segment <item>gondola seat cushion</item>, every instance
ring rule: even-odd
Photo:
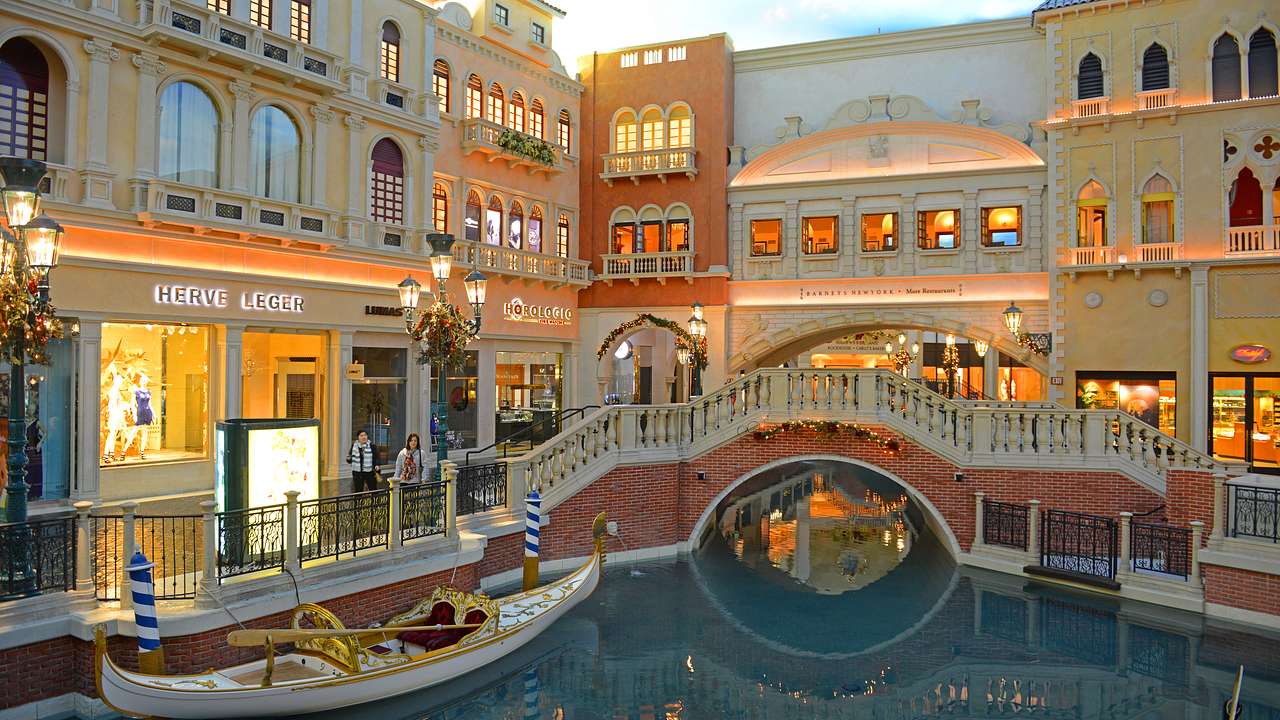
[[[441,630],[418,630],[401,632],[398,637],[404,642],[419,645],[429,652],[453,645],[478,628],[456,628]],[[454,624],[454,608],[446,603],[437,603],[433,608],[431,613],[424,625]],[[482,609],[471,609],[464,617],[463,624],[479,624],[485,622],[488,616]]]

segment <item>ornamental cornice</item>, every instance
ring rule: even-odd
[[[164,74],[167,70],[167,66],[156,54],[148,52],[135,53],[131,58],[131,63],[141,73],[155,77]]]
[[[114,47],[111,42],[97,37],[83,41],[83,50],[90,56],[92,61],[109,63],[117,60],[120,56],[120,50]]]
[[[444,23],[436,23],[436,38],[447,40],[465,50],[474,52],[501,63],[514,70],[546,84],[557,90],[567,93],[575,97],[580,97],[585,90],[585,86],[567,77],[546,71],[511,54],[499,51],[466,32]]]
[[[228,84],[229,89],[237,101],[246,102],[250,102],[256,97],[257,93],[253,86],[250,82],[242,80],[237,80]]]
[[[336,116],[336,114],[331,107],[322,103],[311,106],[310,113],[315,120],[319,123],[328,124],[332,122]]]
[[[432,135],[423,135],[418,138],[418,145],[420,149],[435,154],[439,149],[439,145],[438,138]]]
[[[352,130],[359,131],[363,131],[368,127],[368,123],[362,115],[352,113],[345,116],[343,121],[345,126]]]

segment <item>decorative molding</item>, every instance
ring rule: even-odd
[[[135,53],[131,58],[131,62],[136,69],[141,73],[155,77],[165,74],[167,70],[167,65],[156,54],[147,52]]]
[[[368,127],[368,123],[361,115],[352,113],[345,116],[343,122],[346,127],[354,131],[363,131]]]
[[[229,89],[238,102],[252,102],[258,93],[250,82],[243,80],[237,80],[228,84]]]
[[[117,60],[120,56],[120,50],[112,46],[109,41],[98,38],[93,38],[83,41],[83,48],[93,62],[104,62],[109,63]]]
[[[576,98],[581,97],[586,87],[566,76],[561,76],[543,69],[526,61],[515,54],[501,52],[483,40],[461,29],[437,22],[436,27],[437,38],[445,40],[467,51],[473,52],[503,64],[514,70]],[[442,55],[437,46],[437,56]]]
[[[317,123],[324,124],[328,124],[332,122],[336,116],[336,114],[331,107],[322,103],[311,106],[310,113]]]

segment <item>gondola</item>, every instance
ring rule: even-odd
[[[109,708],[125,716],[145,718],[202,719],[285,716],[323,712],[389,698],[439,685],[503,658],[528,643],[595,590],[604,561],[605,521],[603,512],[593,521],[594,551],[586,563],[566,577],[534,589],[498,599],[448,588],[437,588],[430,597],[376,629],[348,630],[327,610],[315,604],[303,604],[294,609],[292,629],[233,631],[228,642],[239,645],[260,639],[267,652],[263,659],[208,672],[186,675],[150,675],[121,669],[108,655],[104,628],[95,628],[95,679],[99,697]],[[294,642],[294,651],[277,655],[273,646],[282,642]]]

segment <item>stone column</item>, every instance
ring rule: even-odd
[[[963,272],[972,274],[978,271],[977,261],[982,241],[979,218],[978,196],[976,192],[964,192],[963,197],[963,202],[961,210],[961,233],[960,250],[962,261]]]
[[[1190,444],[1198,451],[1208,452],[1209,405],[1208,350],[1209,320],[1208,267],[1193,267],[1191,271],[1191,283],[1192,293],[1191,302],[1190,343],[1191,347],[1190,380],[1191,432]]]
[[[1132,569],[1131,544],[1131,527],[1133,512],[1119,512],[1119,560],[1115,575],[1128,574]]]
[[[329,208],[328,195],[328,156],[330,149],[329,127],[335,117],[335,113],[327,104],[319,103],[311,107],[310,111],[314,121],[311,170],[311,192],[305,195],[316,208]]]
[[[229,88],[235,98],[233,108],[233,131],[234,135],[232,155],[231,190],[248,193],[250,185],[249,171],[250,155],[250,107],[257,94],[250,82],[238,80],[229,84]]]
[[[434,162],[435,156],[439,149],[438,138],[435,133],[418,137],[418,144],[421,160],[421,180],[418,184],[417,198],[406,194],[406,197],[412,199],[418,208],[419,226],[426,228],[433,227],[434,219],[432,211],[432,195],[434,184]],[[448,232],[444,228],[439,232]],[[408,215],[405,222],[408,224]]]
[[[154,177],[157,171],[157,154],[158,120],[159,116],[157,79],[167,71],[167,67],[156,54],[148,52],[133,54],[131,61],[138,72],[138,87],[135,143],[134,147],[135,157],[134,176],[141,178]],[[105,158],[106,148],[104,143],[100,152]],[[91,138],[89,141],[91,148],[95,141]],[[104,95],[109,88],[103,88]],[[93,94],[92,86],[89,94]]]
[[[209,603],[210,595],[218,586],[217,560],[218,552],[217,504],[215,500],[207,500],[200,503],[202,516],[203,538],[203,549],[201,575],[198,586],[206,592],[196,594],[196,603],[198,607],[207,607],[216,603]]]
[[[368,122],[359,114],[349,114],[343,119],[348,131],[347,187],[346,210],[344,221],[346,228],[345,235],[349,241],[364,240],[363,223],[366,218],[365,201],[368,192],[370,159],[365,156],[363,145],[363,135]]]
[[[782,248],[783,276],[789,278],[798,276],[799,270],[800,246],[800,221],[797,201],[786,202],[782,226],[782,237],[781,242]]]
[[[899,249],[899,274],[906,276],[915,274],[916,262],[917,227],[915,215],[915,194],[903,194],[901,198],[899,214],[900,227],[898,229]]]
[[[321,470],[324,480],[332,481],[335,489],[340,488],[339,479],[349,474],[346,462],[346,451],[351,441],[351,396],[350,385],[345,376],[345,369],[352,359],[353,332],[344,330],[329,331],[327,399],[327,429],[325,441],[326,449],[326,467]]]
[[[242,418],[243,408],[243,337],[245,326],[228,323],[219,337],[219,353],[223,363],[224,402],[223,407],[224,419]]]
[[[85,591],[94,589],[94,575],[91,558],[93,550],[92,544],[94,539],[90,522],[90,511],[93,505],[91,501],[81,501],[74,502],[76,517],[76,557],[75,562],[76,590]]]
[[[101,453],[99,430],[100,424],[101,381],[100,372],[102,333],[102,321],[80,318],[78,374],[76,412],[78,417],[77,450],[74,461],[76,465],[75,484],[71,493],[71,500],[93,500],[101,497],[99,468]]]
[[[95,38],[83,42],[82,46],[90,59],[90,66],[85,129],[85,151],[84,164],[80,172],[82,187],[82,203],[104,209],[114,209],[112,198],[112,180],[116,174],[110,169],[107,153],[110,137],[109,117],[110,69],[113,62],[119,58],[120,52],[107,40]],[[69,122],[78,115],[79,107],[69,107],[67,117]],[[69,155],[64,160],[69,165],[73,165],[77,160]],[[153,83],[150,98],[154,104],[155,91]]]
[[[1000,352],[995,346],[990,346],[986,354],[983,359],[984,366],[983,379],[983,387],[982,392],[987,398],[998,399],[999,387],[999,356]]]
[[[478,347],[478,366],[477,411],[478,415],[476,447],[484,447],[495,441],[496,435],[496,419],[495,414],[497,406],[496,383],[496,349],[493,342],[485,342]]]
[[[983,508],[985,493],[982,491],[975,491],[975,518],[973,539],[971,545],[971,551],[976,547],[981,546],[984,542],[984,506]]]

